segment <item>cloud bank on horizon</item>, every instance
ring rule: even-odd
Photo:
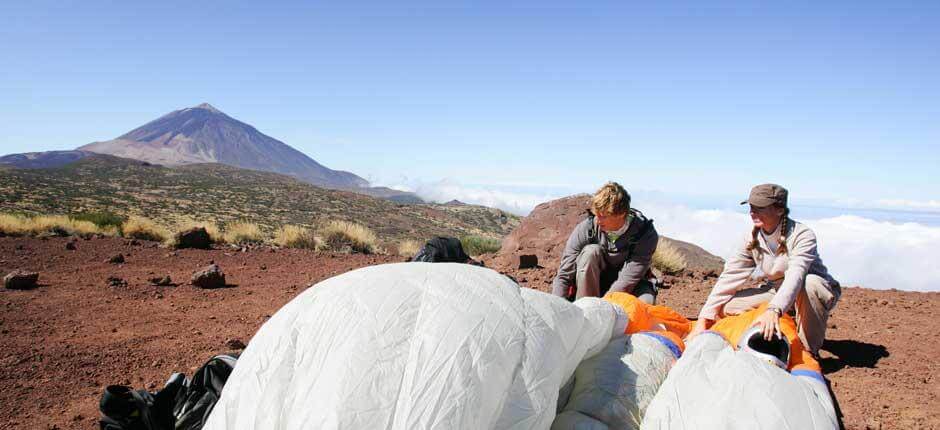
[[[812,228],[817,236],[820,255],[834,277],[845,286],[859,286],[875,289],[892,289],[919,291],[940,291],[940,265],[935,263],[940,257],[940,227],[911,222],[887,222],[850,214],[801,219],[798,212],[793,217]],[[698,209],[672,202],[640,201],[634,196],[635,203],[646,215],[654,219],[661,234],[698,245],[710,252],[726,259],[750,232],[751,223],[748,214],[724,209]],[[427,200],[443,202],[455,199],[465,202],[495,207],[524,216],[537,204],[567,195],[554,193],[535,193],[524,191],[507,191],[495,187],[463,185],[454,181],[424,183],[412,181],[409,185],[399,185],[394,188],[415,192]],[[897,202],[899,207],[929,209],[933,205],[914,202]]]

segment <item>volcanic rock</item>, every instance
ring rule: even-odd
[[[15,270],[3,277],[4,287],[8,289],[31,289],[36,287],[39,276],[39,273],[35,272],[30,272],[22,270]]]
[[[161,277],[154,277],[147,279],[151,284],[155,286],[172,286],[172,281],[170,276],[165,276]]]
[[[521,269],[535,268],[538,267],[538,256],[529,254],[519,255],[519,261],[518,268]]]
[[[212,264],[207,267],[194,273],[191,279],[191,284],[196,287],[208,289],[225,287],[225,276],[224,274],[217,264]]]
[[[76,242],[75,240],[70,240],[70,241],[66,243],[65,248],[67,250],[75,250],[77,249]]]
[[[226,341],[225,346],[233,350],[241,350],[246,348],[246,346],[241,340],[237,339],[231,339]]]
[[[123,254],[116,254],[106,261],[111,264],[121,264],[125,263],[125,258]]]
[[[129,286],[128,285],[127,281],[122,278],[115,276],[109,276],[107,279],[107,283],[109,287],[117,287],[121,288]]]
[[[209,249],[211,245],[211,240],[210,236],[204,227],[198,227],[177,233],[175,240],[175,247],[179,249],[186,248]]]

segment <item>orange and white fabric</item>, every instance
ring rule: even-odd
[[[629,322],[624,330],[625,336],[614,338],[604,350],[582,362],[575,371],[574,377],[565,387],[560,395],[559,413],[552,426],[552,430],[579,429],[639,429],[646,409],[685,347],[682,340],[692,326],[688,320],[670,308],[646,304],[630,294],[616,292],[607,294],[603,299],[623,309]]]
[[[679,430],[740,428],[753,429],[838,429],[838,421],[830,393],[821,373],[819,364],[804,348],[797,335],[796,325],[788,315],[781,318],[781,332],[788,341],[791,349],[786,371],[755,356],[735,348],[742,335],[766,308],[765,304],[756,309],[719,320],[712,327],[689,342],[682,358],[678,360],[647,409],[642,425],[643,429]]]

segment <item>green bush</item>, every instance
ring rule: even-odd
[[[460,238],[461,243],[466,253],[471,256],[476,256],[487,253],[493,253],[498,251],[501,246],[501,241],[495,238],[472,235]]]

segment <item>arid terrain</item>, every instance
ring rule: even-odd
[[[69,238],[0,238],[0,274],[18,268],[40,271],[40,286],[32,290],[1,290],[0,300],[0,429],[96,429],[98,399],[108,384],[129,384],[139,388],[157,389],[175,370],[190,373],[214,354],[230,350],[235,341],[247,343],[262,323],[285,303],[313,283],[360,266],[400,261],[401,257],[325,254],[305,250],[260,248],[253,249],[171,250],[150,242],[111,238],[79,240],[73,250],[66,249]],[[822,363],[845,418],[846,429],[917,429],[940,428],[940,384],[937,380],[940,333],[935,316],[940,312],[940,294],[846,288],[842,299],[833,314]],[[671,288],[663,291],[660,302],[692,316],[714,281],[697,272],[668,278]],[[230,288],[203,290],[187,284],[192,273],[212,262],[221,265]],[[547,291],[553,268],[518,269],[500,266],[525,286]],[[146,279],[169,274],[176,286],[154,287]],[[111,287],[107,279],[112,276],[127,280],[127,287]],[[124,264],[112,264],[105,261],[119,253],[125,256]]]

